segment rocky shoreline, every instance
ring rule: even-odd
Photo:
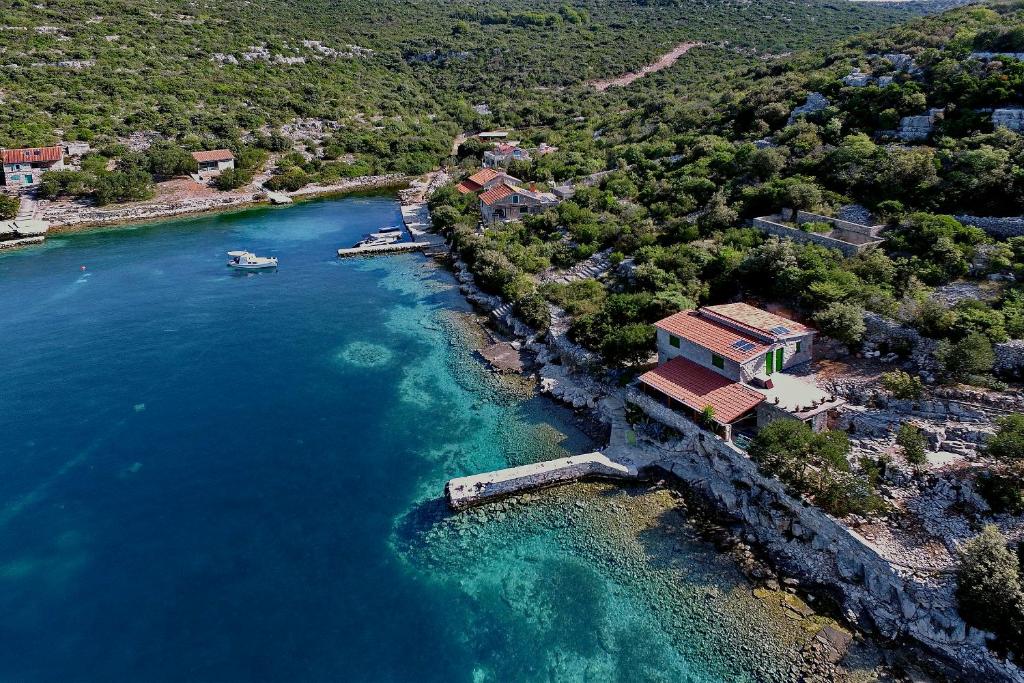
[[[100,227],[114,227],[125,224],[134,224],[183,216],[238,210],[267,202],[266,193],[254,191],[249,193],[237,192],[226,192],[211,196],[176,200],[162,200],[156,199],[108,208],[101,208],[79,201],[40,202],[40,215],[51,224],[47,234],[60,234]],[[295,199],[310,199],[342,195],[351,193],[391,189],[407,186],[412,179],[408,176],[397,174],[378,176],[368,176],[350,179],[330,185],[312,185],[285,194]]]
[[[645,461],[691,501],[699,501],[717,527],[728,529],[726,549],[736,556],[752,581],[767,591],[779,587],[821,604],[832,604],[845,623],[862,634],[876,635],[887,662],[917,674],[926,666],[928,674],[951,680],[1024,681],[1021,670],[985,649],[984,635],[966,626],[956,612],[951,593],[943,598],[931,587],[922,588],[901,566],[880,555],[865,539],[815,508],[809,508],[788,496],[777,481],[759,474],[748,460],[733,453],[722,454],[697,446],[698,428],[679,446],[692,452],[677,465],[672,460],[682,453],[662,453]],[[490,322],[514,337],[512,344],[536,356],[532,370],[540,381],[540,392],[610,425],[617,419],[607,409],[607,397],[622,398],[624,391],[593,376],[594,357],[567,338],[565,320],[554,306],[551,330],[542,336],[519,320],[508,303],[479,289],[467,265],[454,257],[451,262],[462,292],[472,304],[487,313]],[[834,680],[839,673],[847,646],[824,635],[793,670],[794,680]],[[768,508],[780,504],[789,516],[782,520]],[[663,448],[654,434],[645,446],[648,451]],[[638,446],[624,447],[639,454]]]
[[[612,419],[601,404],[602,397],[619,392],[584,372],[574,372],[561,362],[565,354],[577,362],[593,364],[593,356],[564,336],[568,327],[559,324],[561,311],[552,306],[552,314],[556,320],[548,334],[541,335],[517,318],[509,305],[499,297],[487,294],[478,288],[467,264],[453,257],[450,264],[460,284],[460,290],[470,303],[486,314],[488,322],[510,336],[512,346],[533,357],[525,372],[537,376],[539,392],[575,409],[582,418],[594,425],[603,425],[606,433]],[[670,471],[659,469],[661,476],[655,488],[667,488],[683,507],[687,507],[695,513],[693,522],[720,550],[730,556],[750,581],[755,597],[772,603],[790,612],[793,619],[801,620],[816,612],[806,602],[826,605],[829,600],[802,587],[799,579],[780,573],[752,534],[744,538],[738,530],[735,517],[710,498],[691,487],[686,478]],[[853,633],[837,624],[824,628],[804,645],[789,671],[789,681],[824,681],[841,680],[846,672],[842,664],[855,639],[861,648],[869,647],[882,652],[852,624]],[[845,621],[845,617],[836,607],[828,610]],[[882,666],[881,660],[873,665]]]

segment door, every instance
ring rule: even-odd
[[[28,184],[32,184],[33,182],[33,176],[30,174],[26,174],[25,177],[25,183]]]
[[[774,356],[770,350],[765,357],[765,364],[766,374],[771,375],[774,371],[774,362],[773,364]]]
[[[776,351],[775,367],[777,371],[782,371],[784,363],[784,349],[780,347]]]

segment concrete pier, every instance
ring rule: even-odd
[[[391,253],[409,252],[427,249],[431,244],[424,242],[395,242],[395,243],[384,245],[344,248],[338,249],[338,257],[369,256]]]
[[[585,454],[504,469],[477,475],[456,478],[449,481],[445,487],[445,493],[449,506],[458,510],[511,495],[590,478],[635,479],[639,476],[636,468],[615,462],[599,451]]]

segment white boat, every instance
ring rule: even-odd
[[[265,257],[257,256],[247,251],[231,251],[227,253],[231,257],[227,264],[230,267],[241,270],[254,270],[272,268],[278,267],[278,261],[276,257]]]
[[[381,236],[376,236],[372,235],[356,243],[353,248],[383,246],[393,244],[399,241],[399,235],[393,235]]]

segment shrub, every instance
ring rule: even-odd
[[[841,342],[851,345],[858,344],[867,330],[863,318],[863,309],[855,304],[840,302],[834,302],[814,316],[821,332]]]
[[[971,374],[986,374],[991,371],[995,360],[992,344],[986,336],[978,332],[973,332],[956,342],[951,343],[946,340],[940,341],[935,354],[940,366],[947,375],[955,379],[962,379]]]
[[[830,223],[822,221],[811,221],[800,224],[801,231],[823,234],[829,233],[833,230],[833,226]]]
[[[987,441],[984,450],[985,454],[997,461],[995,466],[979,476],[976,485],[978,492],[996,512],[1007,512],[1018,514],[1024,511],[1024,414],[1012,414],[998,419],[996,423],[998,428],[996,434]]]
[[[20,197],[16,196],[0,195],[0,220],[9,220],[16,217],[20,206]]]
[[[896,444],[901,447],[908,462],[914,465],[922,465],[927,462],[926,455],[926,440],[918,428],[909,423],[903,423],[900,427],[896,439]]]
[[[924,386],[921,379],[901,370],[896,370],[891,372],[883,373],[881,377],[881,382],[884,388],[893,394],[894,397],[901,399],[916,399],[920,397],[923,391]]]
[[[1024,594],[1021,587],[1020,564],[1015,554],[1008,549],[1006,539],[994,525],[987,525],[979,535],[966,544],[961,554],[957,571],[957,587],[956,592],[961,616],[973,626],[995,633],[1006,648],[1015,650],[1019,655],[1024,648]]]
[[[796,420],[780,419],[767,425],[759,431],[749,450],[750,457],[769,473],[777,477],[790,488],[813,499],[816,504],[831,514],[842,516],[853,513],[868,514],[882,508],[883,504],[868,478],[851,472],[848,460],[850,445],[845,433],[832,430],[816,434],[807,424]]]
[[[295,191],[303,187],[311,181],[308,174],[300,168],[296,167],[292,167],[280,174],[273,176],[264,183],[265,188],[272,191]]]
[[[985,445],[986,454],[999,460],[1024,460],[1024,414],[1016,413],[996,419],[997,432]]]
[[[655,336],[654,328],[650,325],[641,323],[634,323],[615,328],[601,343],[601,353],[608,362],[617,365],[644,362],[651,354],[654,346]]]
[[[1014,464],[994,469],[988,470],[979,475],[975,484],[976,490],[996,513],[1021,514],[1024,510],[1024,465]]]
[[[155,141],[146,152],[147,166],[149,171],[156,176],[169,177],[186,175],[198,171],[198,163],[188,152],[172,142],[168,141]]]
[[[214,185],[218,190],[225,191],[236,189],[248,184],[252,179],[252,174],[246,170],[236,168],[232,169],[228,169],[220,173],[214,180]]]

